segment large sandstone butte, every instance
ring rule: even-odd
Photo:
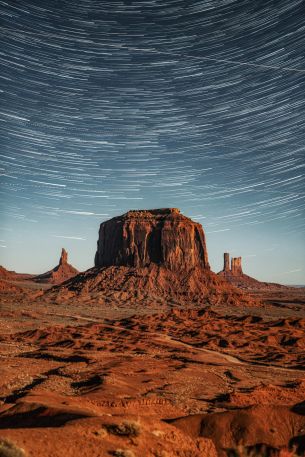
[[[175,208],[129,211],[125,214],[102,223],[100,227],[97,250],[95,257],[95,267],[88,270],[67,281],[58,287],[53,287],[47,294],[53,294],[53,298],[63,301],[77,297],[88,302],[110,303],[114,306],[126,306],[130,308],[148,306],[168,306],[173,303],[194,304],[244,303],[253,304],[253,300],[215,274],[210,270],[204,233],[201,225],[184,216]]]
[[[35,276],[32,280],[36,282],[55,284],[59,284],[65,281],[78,274],[78,270],[68,263],[68,254],[66,250],[62,247],[61,255],[59,260],[59,264],[51,270],[45,273]]]
[[[209,269],[208,257],[204,233],[201,225],[182,215],[178,209],[174,208],[134,211],[129,211],[125,214],[104,222],[100,226],[97,252],[95,258],[95,267],[122,266],[140,268],[146,267],[151,264],[162,265],[172,271],[188,271],[196,267]]]

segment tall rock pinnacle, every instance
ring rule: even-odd
[[[235,257],[231,259],[231,269],[230,266],[230,254],[228,253],[224,253],[224,265],[223,270],[218,274],[221,274],[227,276],[233,275],[234,276],[239,276],[243,274],[242,267],[242,258],[240,257]]]
[[[59,262],[59,265],[63,265],[68,263],[68,255],[67,251],[63,248],[62,249],[61,254]]]
[[[224,266],[223,271],[230,271],[230,254],[228,253],[224,253]]]
[[[231,258],[231,271],[233,275],[241,275],[243,274],[242,269],[242,264],[241,266],[242,259],[241,257]]]
[[[54,284],[58,284],[74,276],[78,273],[78,270],[68,263],[68,254],[66,250],[62,247],[61,255],[59,260],[59,264],[52,269],[42,274],[33,277],[33,280],[37,282],[41,282]]]
[[[102,223],[100,226],[98,244],[95,260],[95,266],[99,267],[118,266],[126,266],[140,268],[153,264],[161,265],[173,271],[187,271],[195,267],[209,269],[208,258],[204,232],[201,225],[182,215],[177,208],[164,208],[149,210],[129,211],[125,214]]]

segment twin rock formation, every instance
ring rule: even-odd
[[[104,222],[100,226],[97,250],[95,257],[95,267],[86,271],[67,281],[59,287],[53,288],[52,293],[68,298],[80,295],[85,296],[103,301],[103,297],[110,298],[118,303],[130,303],[137,299],[142,305],[156,301],[161,302],[166,299],[182,302],[191,302],[202,303],[203,299],[210,303],[217,303],[221,300],[250,302],[250,299],[214,273],[210,269],[204,232],[201,225],[182,215],[177,208],[165,208],[160,209],[129,211],[125,214]]]
[[[225,278],[228,282],[241,289],[248,290],[258,290],[262,289],[266,290],[281,289],[287,289],[287,287],[279,284],[263,282],[257,280],[243,273],[242,266],[242,257],[236,257],[231,259],[231,269],[230,266],[230,253],[224,253],[224,265],[223,270],[218,273],[219,276]]]
[[[226,274],[230,274],[235,276],[243,274],[242,269],[241,262],[242,264],[242,259],[241,257],[233,258],[231,260],[231,269],[230,266],[230,254],[228,253],[224,253],[224,265],[223,272]]]

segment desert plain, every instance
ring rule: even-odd
[[[66,250],[62,252],[58,266],[46,274],[32,276],[1,270],[0,373],[0,439],[2,443],[12,443],[12,449],[3,447],[1,456],[65,457],[149,457],[302,456],[305,452],[305,289],[259,282],[243,273],[240,260],[233,260],[230,268],[227,253],[224,259],[224,270],[217,275],[210,270],[204,233],[201,226],[182,215],[176,208],[132,212],[101,224],[94,268],[79,274],[68,262]]]

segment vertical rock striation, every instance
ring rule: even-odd
[[[201,225],[182,215],[177,208],[166,208],[164,209],[130,211],[123,215],[104,222],[100,225],[99,236],[95,261],[95,267],[122,266],[140,268],[146,267],[152,264],[162,265],[173,271],[188,271],[196,267],[209,269],[208,257],[204,233]]]

